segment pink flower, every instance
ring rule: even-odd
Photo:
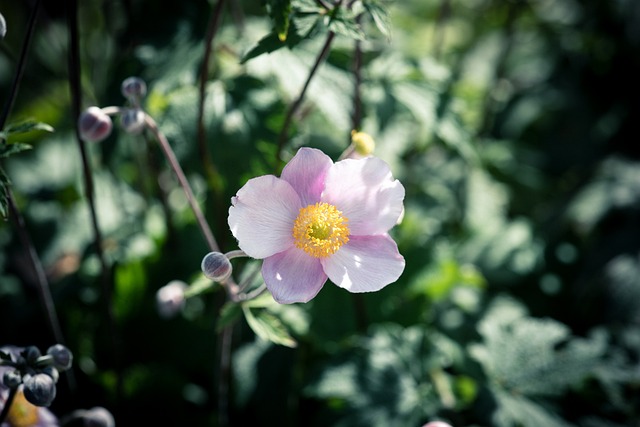
[[[228,220],[230,228],[240,247],[250,257],[263,259],[262,274],[268,289],[279,303],[307,302],[316,296],[328,278],[337,285],[351,292],[367,292],[376,291],[397,280],[403,271],[405,263],[395,243],[387,233],[396,223],[403,210],[404,188],[400,182],[394,179],[387,164],[378,158],[348,159],[335,163],[318,149],[302,148],[284,168],[280,179],[269,174],[249,180],[232,199]]]

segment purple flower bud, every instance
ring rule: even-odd
[[[43,373],[37,373],[36,375],[30,376],[24,380],[24,395],[27,400],[34,405],[47,407],[54,401],[56,394],[56,388],[55,383],[52,377]]]
[[[173,317],[181,310],[184,305],[185,301],[184,293],[188,286],[186,283],[178,280],[174,280],[161,288],[157,291],[156,298],[157,309],[161,317],[165,318],[169,318]]]
[[[1,13],[0,16],[0,39],[3,39],[6,34],[7,26],[6,28],[6,23],[5,19]]]
[[[123,81],[121,87],[121,91],[124,97],[132,101],[137,104],[140,99],[146,95],[147,90],[146,83],[141,78],[137,77],[129,77]]]
[[[50,347],[47,351],[48,355],[52,356],[53,360],[53,364],[55,368],[59,371],[64,371],[69,369],[72,364],[73,356],[70,350],[66,347],[60,344],[55,345]]]
[[[22,383],[22,379],[20,374],[18,370],[9,370],[4,372],[3,379],[3,384],[10,389],[13,389],[17,387]]]
[[[37,347],[33,346],[28,346],[23,350],[22,354],[25,359],[27,364],[30,365],[35,366],[36,363],[41,354],[40,350]]]
[[[84,423],[84,427],[115,427],[115,420],[112,414],[106,409],[102,407],[95,407],[83,412],[82,416]]]
[[[98,107],[94,106],[90,107],[81,114],[78,121],[78,126],[81,138],[84,140],[92,142],[99,142],[105,139],[110,135],[112,128],[112,123],[111,118]]]
[[[127,133],[134,134],[138,134],[144,129],[145,125],[145,114],[142,110],[138,108],[132,109],[126,109],[123,113],[120,120],[123,128]]]
[[[219,252],[209,252],[203,259],[201,265],[201,269],[206,277],[218,282],[222,282],[230,276],[232,272],[232,266],[228,258],[223,254]]]

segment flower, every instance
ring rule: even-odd
[[[397,280],[404,269],[405,263],[388,231],[395,225],[403,210],[404,188],[400,182],[394,179],[387,164],[378,158],[346,159],[335,163],[318,149],[301,148],[284,169],[280,178],[270,175],[261,176],[248,181],[232,199],[228,220],[232,232],[242,250],[250,257],[263,259],[262,274],[267,287],[278,303],[307,302],[316,296],[328,278],[338,286],[352,292],[367,292],[376,291]]]

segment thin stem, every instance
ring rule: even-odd
[[[80,135],[77,125],[75,129],[77,142],[81,157],[84,185],[84,191],[89,211],[94,240],[94,247],[100,266],[100,279],[103,305],[107,322],[107,329],[111,339],[111,345],[116,368],[116,394],[119,398],[122,393],[122,375],[120,367],[119,342],[115,324],[115,314],[113,306],[113,291],[107,262],[103,250],[103,240],[98,221],[95,202],[94,185],[91,166],[85,144]],[[78,18],[77,14],[78,10],[77,0],[67,0],[67,23],[69,34],[69,43],[68,62],[69,84],[71,95],[71,104],[73,123],[77,123],[80,113],[81,100],[80,79],[81,73],[80,64]]]
[[[10,389],[9,394],[6,401],[5,400],[4,406],[1,413],[0,414],[0,425],[2,425],[6,419],[8,415],[18,390],[18,386]]]
[[[198,105],[197,128],[198,129],[197,138],[200,156],[203,162],[204,169],[208,176],[216,193],[219,193],[220,179],[214,164],[211,160],[211,156],[206,141],[206,128],[204,122],[206,91],[206,85],[208,78],[208,72],[212,46],[215,35],[219,26],[225,0],[219,0],[212,11],[208,25],[203,60],[200,71],[199,82],[199,96]]]
[[[209,248],[213,252],[221,252],[211,230],[196,200],[190,185],[176,157],[174,152],[165,136],[159,129],[156,123],[151,116],[145,113],[145,121],[147,126],[157,139],[160,145],[184,192],[188,202],[196,218],[198,224]]]
[[[247,257],[247,255],[244,251],[240,250],[233,250],[235,251],[231,251],[224,254],[229,260],[234,258],[243,257]]]
[[[300,93],[295,101],[291,105],[288,111],[282,128],[278,140],[277,154],[276,155],[278,164],[277,165],[279,169],[282,161],[281,154],[285,143],[288,137],[290,125],[293,117],[301,105],[309,85],[312,79],[316,73],[320,65],[325,59],[328,54],[335,35],[333,31],[329,32],[322,49],[319,54],[313,66],[310,71],[306,81]]]
[[[354,60],[353,67],[354,83],[353,102],[352,125],[352,129],[356,131],[360,129],[362,120],[362,104],[361,95],[362,73],[362,55],[361,42],[356,39],[354,50]],[[351,135],[349,135],[349,142],[351,142]]]
[[[316,3],[321,7],[327,10],[330,10],[331,8],[331,6],[327,4],[322,0],[316,0]]]
[[[15,224],[17,232],[23,246],[27,253],[28,258],[36,277],[37,287],[40,300],[45,312],[52,334],[56,342],[64,344],[64,340],[60,325],[51,293],[50,286],[44,271],[40,258],[39,258],[29,234],[23,217],[16,205],[11,190],[7,188],[6,197],[10,209],[11,217]]]
[[[229,392],[229,382],[231,362],[232,333],[233,333],[232,325],[226,325],[220,334],[220,370],[218,380],[218,427],[225,427],[229,425],[228,411],[229,407],[229,400],[228,396]]]
[[[37,0],[32,10],[27,27],[27,32],[22,47],[18,61],[15,75],[11,85],[11,91],[5,104],[4,109],[0,118],[0,130],[4,128],[4,126],[13,107],[16,97],[18,89],[24,73],[26,62],[26,58],[31,42],[35,27],[36,20],[40,7],[41,1]]]

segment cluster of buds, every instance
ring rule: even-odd
[[[45,407],[49,406],[56,397],[56,384],[59,377],[59,373],[68,370],[71,366],[73,358],[72,353],[64,345],[56,344],[48,349],[45,355],[41,354],[40,350],[34,346],[27,347],[17,354],[0,351],[0,365],[9,368],[4,371],[2,380],[4,385],[13,391],[22,385],[25,399],[36,406]]]
[[[146,83],[141,79],[137,77],[129,77],[122,82],[121,89],[121,93],[127,99],[129,106],[120,108],[118,107],[111,107],[101,108],[94,106],[87,108],[80,116],[78,120],[78,128],[80,136],[83,140],[91,142],[99,142],[105,139],[111,134],[113,126],[110,114],[121,114],[120,119],[120,123],[125,132],[132,134],[138,134],[144,129],[146,115],[141,107],[141,103],[147,92]]]

